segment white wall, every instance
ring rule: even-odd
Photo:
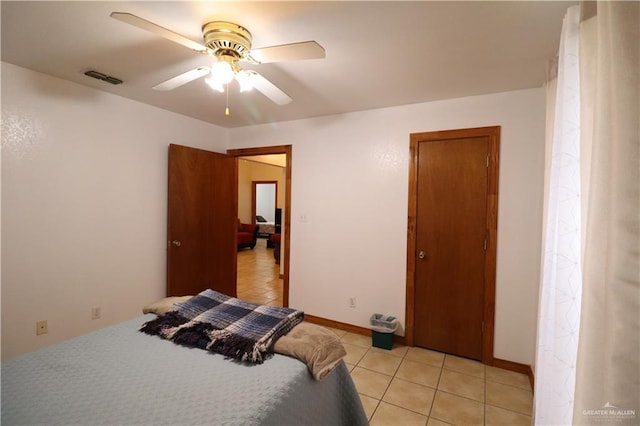
[[[2,349],[3,359],[139,314],[141,306],[165,294],[166,176],[167,144],[175,143],[223,152],[231,139],[231,148],[292,144],[291,304],[315,315],[366,327],[373,311],[404,317],[409,133],[493,125],[502,125],[495,357],[533,365],[539,272],[544,143],[544,90],[536,89],[413,105],[307,120],[228,130],[4,63],[2,69]],[[35,338],[35,321],[48,319],[49,334]],[[91,306],[102,306],[103,319],[90,321]],[[348,297],[357,297],[357,308],[348,308]]]
[[[292,144],[292,219],[291,230],[290,304],[310,314],[367,327],[370,315],[375,312],[397,315],[404,322],[405,305],[409,146],[409,133],[498,125],[502,127],[501,147],[495,343],[494,355],[498,358],[531,365],[535,357],[535,336],[538,292],[543,178],[545,100],[542,88],[412,105],[268,125],[231,129],[231,148]],[[357,297],[357,308],[348,308],[349,297]]]
[[[229,131],[216,126],[11,65],[2,62],[2,355],[3,359],[141,314],[141,307],[165,295],[166,202],[168,144],[173,143],[225,152]],[[35,337],[35,322],[47,319],[49,334]],[[94,305],[102,308],[102,319],[91,321],[91,309]]]

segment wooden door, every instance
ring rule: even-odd
[[[490,192],[489,166],[491,149],[490,136],[462,132],[459,137],[451,133],[440,139],[431,137],[416,141],[417,156],[415,242],[414,325],[414,343],[418,346],[479,360],[483,359],[483,331],[486,313],[487,299],[486,288],[487,266],[487,247],[490,236],[488,222],[489,203]]]
[[[237,197],[234,184],[236,177],[236,158],[227,155],[171,144],[169,149],[168,198],[168,213],[167,296],[196,294],[205,289],[210,288],[235,297],[236,293],[236,261],[237,249],[236,238]]]

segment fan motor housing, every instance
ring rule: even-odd
[[[206,46],[215,52],[221,50],[235,52],[240,57],[244,58],[250,53],[252,38],[251,33],[245,28],[239,25],[230,22],[222,21],[215,21],[204,24],[202,28],[204,42]]]

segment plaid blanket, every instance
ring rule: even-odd
[[[238,360],[261,364],[277,339],[287,333],[304,319],[304,312],[297,310],[256,304],[230,297],[209,289],[202,292],[185,302],[176,304],[172,310],[142,325],[140,331],[152,335],[157,335],[181,345],[199,348],[218,353]]]

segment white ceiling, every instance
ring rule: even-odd
[[[577,2],[536,1],[496,2],[363,1],[275,2],[199,2],[1,1],[2,60],[14,64],[226,127],[234,127],[290,120],[542,86],[547,62],[557,52],[562,20],[567,7]],[[209,59],[173,42],[108,17],[112,11],[129,12],[197,41],[202,42],[201,25],[212,20],[228,20],[244,26],[252,32],[254,48],[311,40],[319,42],[326,50],[326,59],[243,66],[258,71],[294,99],[286,106],[276,106],[259,92],[241,93],[233,84],[229,93],[230,116],[224,116],[226,95],[211,91],[201,78],[169,92],[154,91],[151,87],[178,74],[209,63]],[[89,68],[122,79],[125,83],[115,86],[83,75]]]

